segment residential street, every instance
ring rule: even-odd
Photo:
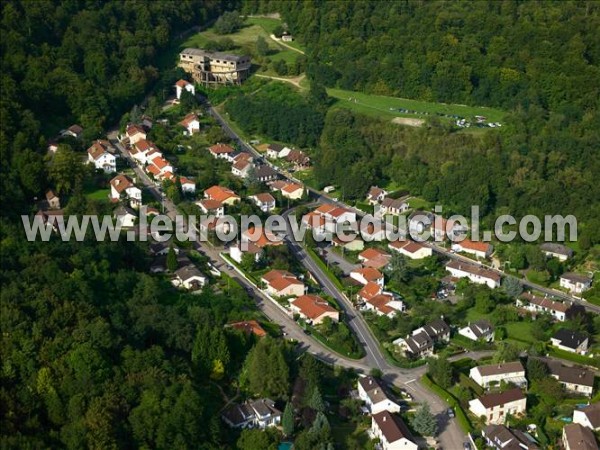
[[[309,352],[325,362],[355,369],[363,373],[368,373],[371,368],[378,368],[383,372],[385,380],[407,390],[417,402],[428,402],[433,413],[437,415],[440,426],[439,440],[444,449],[461,449],[466,438],[455,419],[451,419],[446,415],[447,405],[444,401],[424,387],[418,380],[425,372],[425,367],[413,369],[402,369],[392,365],[385,358],[377,342],[361,314],[356,311],[349,300],[334,284],[306,252],[301,245],[286,238],[287,243],[299,260],[317,279],[326,293],[337,300],[345,315],[346,321],[360,341],[367,355],[360,360],[353,360],[332,352],[302,330],[289,315],[284,312],[271,300],[233,269],[229,265],[222,257],[219,249],[206,242],[197,242],[195,247],[209,257],[213,264],[244,287],[251,293],[261,311],[271,320],[279,324],[287,337],[298,341],[302,349]],[[162,194],[141,168],[134,164],[135,173],[156,199],[162,202],[166,214],[173,218],[176,213],[176,206]],[[209,106],[209,112],[220,124],[226,133],[243,149],[262,159],[261,155],[239,137],[213,108]],[[586,302],[520,279],[523,285],[581,304],[593,311],[600,312],[600,308]],[[331,198],[307,186],[313,197],[320,202],[333,203],[351,210],[362,216],[364,213]],[[429,243],[432,249],[452,259],[473,263],[473,261]],[[133,162],[129,154],[116,139],[116,133],[112,132],[109,137],[125,158]],[[486,352],[464,354],[459,357],[471,357],[475,359],[485,356]],[[293,177],[272,166],[288,179]],[[491,269],[500,274],[506,276],[502,271]],[[287,211],[282,215],[286,216],[292,211]]]

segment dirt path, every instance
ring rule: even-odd
[[[281,81],[293,84],[294,85],[300,89],[305,89],[300,85],[301,81],[305,78],[305,75],[303,74],[299,76],[291,78],[276,77],[272,76],[257,74],[255,74],[255,76],[263,78],[273,79],[274,80]]]
[[[305,52],[289,45],[285,43],[280,39],[277,39],[275,35],[271,34],[270,33],[270,38],[274,41],[280,45],[285,47],[289,49],[297,52],[303,55],[305,54]]]

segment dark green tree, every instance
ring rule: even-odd
[[[424,436],[436,436],[438,429],[437,421],[434,415],[431,413],[429,405],[427,403],[423,403],[417,410],[411,422],[412,426],[416,432]]]
[[[294,431],[294,416],[292,403],[288,402],[285,407],[282,418],[282,428],[284,436],[289,437],[293,435]]]

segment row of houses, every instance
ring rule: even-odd
[[[382,383],[377,379],[371,376],[365,376],[359,378],[357,386],[358,398],[364,402],[365,411],[371,415],[371,426],[368,433],[371,438],[379,440],[379,445],[382,450],[418,450],[419,447],[401,417],[396,414],[401,410],[400,405],[389,396]]]
[[[293,149],[279,144],[272,143],[267,146],[266,156],[270,159],[277,159],[284,160],[292,164],[295,170],[303,170],[309,168],[311,164],[310,157],[300,150]]]

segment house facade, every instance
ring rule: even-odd
[[[516,385],[519,387],[527,388],[527,380],[525,376],[525,370],[520,361],[505,363],[493,364],[475,367],[470,370],[469,377],[482,387],[487,389],[492,386],[499,386],[503,382],[511,383]]]
[[[592,279],[587,276],[575,273],[566,273],[560,276],[560,287],[564,288],[570,291],[571,293],[580,294],[591,287],[592,283]]]
[[[494,288],[500,287],[501,281],[501,276],[493,271],[481,268],[471,264],[464,263],[459,261],[453,260],[446,265],[446,269],[454,278],[467,278],[472,282],[478,284],[484,284],[493,289]]]
[[[376,414],[382,411],[396,412],[400,412],[400,405],[391,399],[389,397],[379,380],[371,376],[365,376],[358,379],[357,388],[359,399],[363,401],[371,414]]]
[[[467,326],[458,330],[459,334],[469,339],[474,341],[493,342],[494,338],[494,328],[490,322],[484,319],[481,319],[471,323]]]
[[[478,417],[485,417],[485,424],[502,424],[505,422],[507,415],[520,416],[526,412],[526,397],[518,387],[501,393],[488,394],[480,397],[469,402],[469,410]]]
[[[224,411],[221,417],[231,428],[251,428],[266,429],[266,428],[280,425],[282,413],[279,409],[277,409],[273,400],[266,398],[255,400],[249,400],[242,404],[236,404],[231,406]]]
[[[381,450],[418,450],[419,446],[415,442],[411,434],[406,425],[399,416],[392,414],[388,411],[382,411],[373,415],[370,432],[371,437],[379,440]]]

